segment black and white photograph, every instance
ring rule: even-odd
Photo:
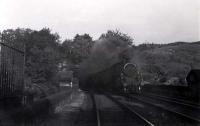
[[[200,126],[200,0],[0,0],[0,126]]]

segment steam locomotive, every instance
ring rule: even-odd
[[[85,91],[91,90],[96,91],[101,90],[115,92],[139,92],[141,87],[141,81],[142,79],[137,69],[137,66],[131,63],[130,63],[122,61],[112,65],[112,66],[99,72],[87,75],[86,77],[80,78],[79,86],[80,88],[81,89]]]

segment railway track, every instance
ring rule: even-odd
[[[144,93],[141,95],[148,97],[154,98],[165,101],[178,104],[181,105],[188,106],[193,108],[200,109],[200,104],[198,103],[197,103],[190,101],[181,99],[173,98],[165,96],[158,95],[150,93]]]
[[[193,122],[199,123],[200,125],[200,120],[199,107],[194,106],[189,104],[179,102],[172,100],[162,98],[158,97],[147,96],[135,95],[130,95],[132,96],[128,96],[131,97],[133,99],[135,99],[141,102],[158,108],[169,112],[181,117],[192,121]]]
[[[90,94],[92,101],[93,105],[93,109],[95,110],[93,110],[95,114],[96,124],[97,126],[101,126],[100,115],[99,109],[98,109],[95,98],[94,94]]]
[[[121,112],[119,113],[121,117],[125,113],[127,117],[131,118],[132,121],[131,125],[133,124],[145,126],[153,126],[155,125],[140,114],[135,111],[134,109],[123,103],[119,101],[113,97],[107,94],[103,96],[108,99],[119,107],[123,112]],[[99,126],[109,125],[104,122],[104,121],[105,116],[109,116],[103,113],[105,112],[101,112],[103,111],[98,101],[97,95],[96,97],[94,94],[91,94],[91,99],[92,97],[94,111],[96,118],[96,125]],[[121,124],[124,126],[127,124]],[[119,118],[118,120],[122,119],[123,118]],[[126,123],[125,121],[122,123]],[[115,114],[114,112],[113,114]],[[116,123],[115,125],[117,125]]]

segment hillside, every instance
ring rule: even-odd
[[[151,44],[145,44],[134,47],[133,48],[132,58],[132,62],[137,64],[143,76],[144,81],[151,82],[149,83],[156,84],[168,84],[181,85],[185,85],[185,78],[187,74],[190,70],[191,68],[196,69],[200,69],[200,42],[189,43],[181,42],[177,42],[175,43],[167,44],[163,45]]]

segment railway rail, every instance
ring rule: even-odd
[[[126,113],[129,114],[127,115],[133,119],[131,120],[137,120],[137,121],[139,120],[142,126],[143,125],[150,126],[154,126],[154,124],[140,114],[138,113],[132,108],[125,104],[119,101],[110,95],[109,94],[105,94],[107,95],[103,95],[117,105],[122,110]],[[97,126],[101,126],[106,125],[103,122],[103,116],[108,116],[103,114],[102,113],[100,107],[97,101],[98,101],[98,100],[94,94],[91,94],[91,97],[93,102],[93,106],[96,118],[96,124]]]
[[[142,95],[149,97],[155,98],[161,100],[170,102],[182,105],[189,106],[195,108],[200,109],[200,104],[198,103],[197,103],[190,101],[182,99],[175,98],[164,96],[151,93],[143,93]]]
[[[152,106],[156,107],[169,112],[174,114],[178,116],[180,116],[186,119],[188,119],[194,122],[196,122],[200,124],[200,114],[198,114],[199,110],[200,109],[193,106],[188,105],[190,104],[181,103],[177,102],[164,99],[163,99],[156,97],[152,98],[152,95],[150,99],[149,97],[151,96],[146,97],[148,96],[130,95],[132,96],[128,96],[134,99],[138,99],[137,100],[149,105]],[[193,109],[188,110],[188,107],[188,106],[192,108]],[[171,104],[168,106],[167,102]],[[185,107],[186,105],[187,109],[183,107],[184,105]],[[163,103],[160,101],[164,101]],[[181,107],[181,109],[178,108]],[[165,103],[167,104],[164,104]],[[179,105],[181,106],[178,106]]]
[[[95,113],[96,123],[97,126],[101,126],[100,115],[99,109],[98,109],[95,98],[94,94],[90,94],[92,100],[94,112]]]

